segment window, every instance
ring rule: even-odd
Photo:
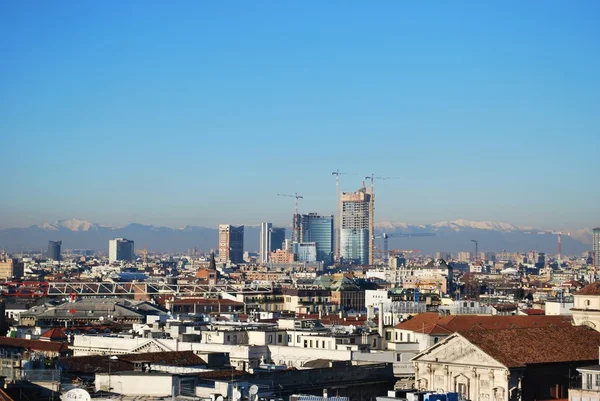
[[[227,335],[227,341],[229,342],[231,340],[231,336],[229,335]]]
[[[325,342],[323,339],[322,344],[322,348],[325,348]]]
[[[301,342],[301,338],[300,335],[297,335],[297,343],[300,343]]]
[[[596,387],[600,387],[600,374],[596,374],[595,377],[595,385]]]
[[[590,300],[585,300],[585,306],[590,306]]]
[[[282,334],[278,334],[278,343],[282,343],[283,341],[283,336]]]
[[[292,337],[291,335],[287,335],[287,342],[290,343],[292,342]]]
[[[312,349],[313,345],[313,341],[311,338],[310,342],[310,346]]]
[[[400,362],[401,360],[401,355],[399,352],[397,355],[396,353],[396,358],[397,362]]]
[[[591,390],[592,388],[592,374],[588,373],[586,374],[585,375],[585,379],[583,385],[584,383],[584,389]]]
[[[407,342],[411,342],[411,338],[410,333],[407,333]]]
[[[391,340],[391,332],[389,331],[387,331],[385,335],[387,341]]]
[[[404,333],[400,332],[400,341],[403,341],[403,334]]]
[[[439,338],[438,337],[434,337],[434,344],[437,344],[439,342]]]
[[[270,345],[273,341],[273,335],[269,335],[268,338],[268,342]]]
[[[304,343],[304,348],[307,348],[308,344],[308,342],[305,338]]]
[[[398,341],[398,332],[395,332],[395,341]]]

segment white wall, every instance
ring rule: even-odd
[[[131,396],[135,395],[158,396],[168,396],[172,394],[173,376],[166,374],[154,374],[148,373],[143,375],[113,374],[110,375],[110,385],[115,393]],[[96,374],[95,383],[96,391],[107,391],[109,386],[109,374]]]

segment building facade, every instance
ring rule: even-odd
[[[283,244],[285,240],[285,228],[273,227],[272,223],[261,223],[260,242],[260,262],[264,264],[269,262],[269,257],[272,252],[283,248]]]
[[[0,255],[0,279],[4,280],[14,278],[22,278],[24,275],[24,263],[19,261],[18,259],[8,257],[3,251]]]
[[[244,226],[240,226],[236,227],[228,224],[221,224],[219,227],[219,257],[221,262],[230,262],[235,264],[239,263],[243,263],[244,235]]]
[[[312,242],[316,243],[316,260],[323,262],[326,266],[331,264],[333,261],[334,240],[333,231],[334,221],[333,216],[322,216],[315,213],[306,214],[300,215],[300,242],[305,243]]]
[[[374,232],[372,221],[374,197],[365,187],[356,192],[350,193],[341,193],[341,217],[340,240],[340,255],[347,261],[360,264],[373,264]]]
[[[117,261],[131,261],[135,260],[135,256],[134,241],[123,238],[117,238],[109,241],[109,262],[111,263]]]
[[[61,249],[62,241],[49,241],[48,246],[48,259],[55,261],[60,261],[61,259]]]

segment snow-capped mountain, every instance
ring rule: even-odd
[[[142,224],[130,224],[123,227],[110,227],[80,219],[69,219],[23,228],[15,228],[0,230],[0,246],[14,252],[24,249],[38,249],[47,247],[48,240],[62,240],[64,249],[86,248],[106,252],[109,239],[121,237],[134,240],[137,248],[146,248],[153,251],[185,251],[191,248],[207,251],[218,247],[218,236],[217,227],[186,226],[178,229]],[[436,251],[453,252],[473,250],[473,239],[479,242],[479,250],[498,252],[504,250],[523,252],[533,250],[555,254],[557,249],[557,235],[528,235],[526,231],[536,232],[535,228],[526,229],[507,223],[488,221],[474,221],[459,219],[423,225],[393,221],[381,222],[375,225],[377,234],[433,232],[436,237],[389,237],[389,249],[418,249],[431,254]],[[571,230],[571,235],[562,237],[564,254],[578,255],[590,249],[591,237],[591,229]],[[259,226],[245,225],[245,248],[249,251],[258,251],[260,230]],[[382,246],[382,239],[376,239],[376,246]],[[292,230],[288,226],[287,231],[290,237]]]
[[[473,221],[461,219],[451,221],[444,221],[426,225],[412,225],[400,222],[386,222],[376,223],[375,225],[377,230],[428,230],[435,231],[444,228],[451,229],[455,231],[459,231],[469,229],[488,230],[505,232],[522,231],[514,224],[489,221]]]
[[[45,223],[36,227],[46,230],[54,231],[58,230],[62,228],[72,231],[85,231],[94,230],[98,229],[99,225],[77,218],[73,218],[75,219],[61,220],[54,223]]]

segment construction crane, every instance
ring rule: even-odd
[[[384,262],[387,264],[389,260],[388,238],[399,238],[422,237],[431,237],[437,235],[434,233],[414,233],[410,234],[396,233],[388,234],[384,233],[378,236],[374,236],[373,239],[377,239],[384,238]]]
[[[295,198],[295,212],[293,222],[294,240],[295,242],[299,242],[299,228],[298,219],[299,219],[298,215],[299,203],[298,204],[299,199],[303,199],[303,196],[299,195],[296,192],[294,195],[288,194],[277,194],[278,196]]]
[[[569,232],[551,231],[537,231],[533,232],[529,231],[526,231],[522,233],[528,235],[557,235],[557,251],[559,264],[562,259],[562,235],[570,236],[571,234]]]
[[[340,248],[340,223],[341,219],[340,214],[340,210],[341,204],[340,200],[339,177],[341,175],[356,175],[352,173],[340,172],[338,168],[336,171],[332,172],[332,176],[335,176],[336,180],[336,215],[334,224],[335,228],[334,227],[335,232],[334,237],[334,246],[335,260],[338,260],[340,255],[339,246]]]
[[[371,188],[371,193],[374,194],[374,184],[375,180],[390,180],[401,179],[401,177],[388,177],[378,176],[374,176],[374,174],[369,175],[371,176],[366,176],[365,178],[366,180],[370,180]]]
[[[140,250],[136,250],[135,253],[139,253],[142,254],[143,262],[143,263],[146,267],[147,263],[147,250],[145,246],[144,249]]]

